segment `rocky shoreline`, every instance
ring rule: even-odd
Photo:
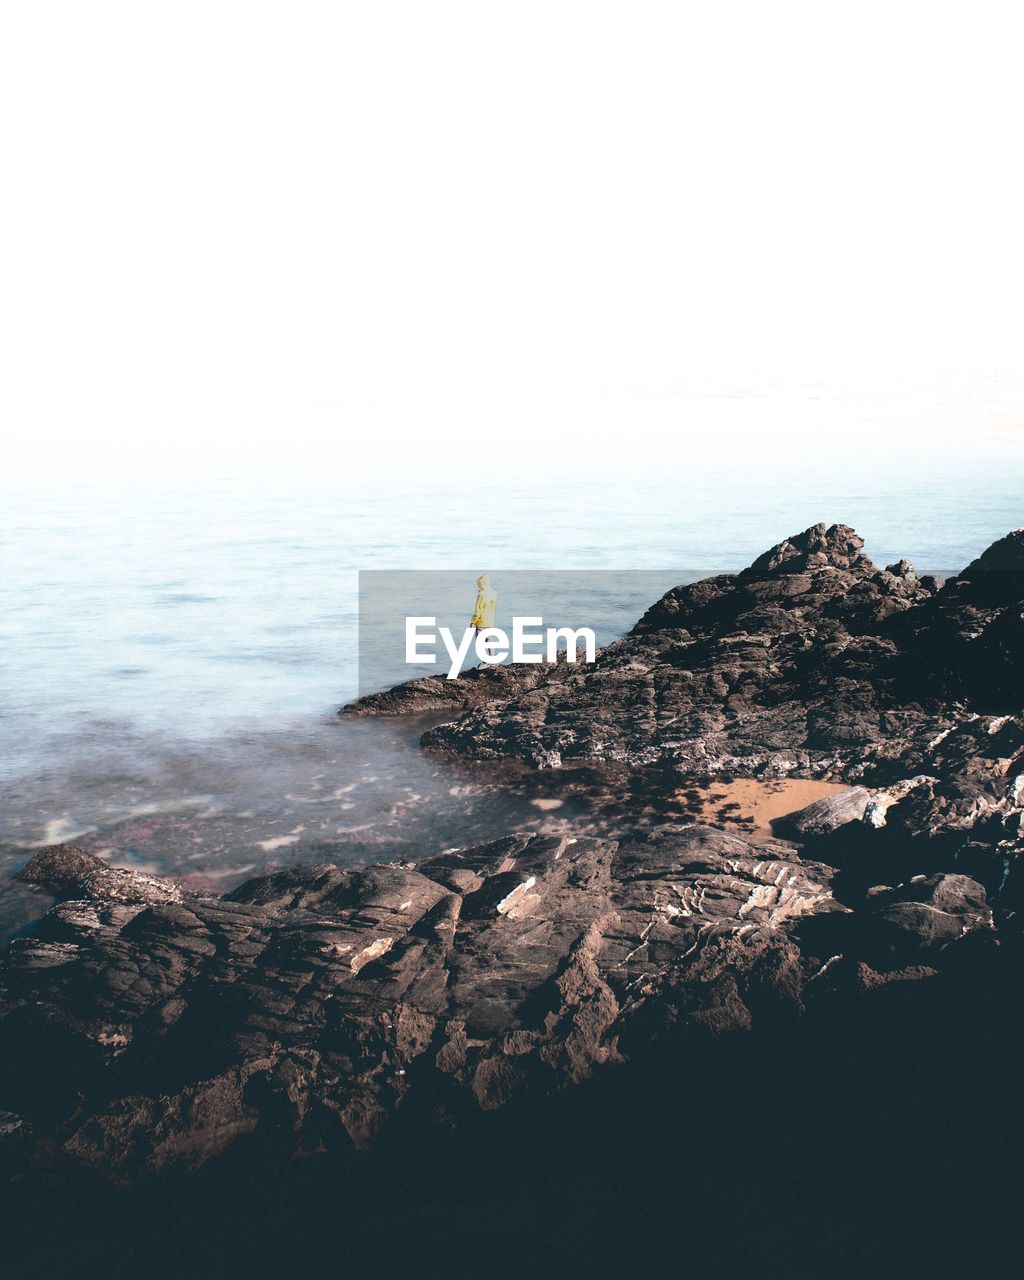
[[[967,858],[991,888],[1017,878],[1024,793],[1024,530],[1010,532],[948,582],[918,576],[906,560],[879,571],[861,551],[862,540],[848,527],[817,525],[769,550],[740,574],[715,577],[676,589],[654,605],[627,636],[601,650],[593,667],[531,668],[526,689],[522,671],[508,666],[470,673],[458,681],[419,680],[356,702],[344,714],[420,713],[458,706],[459,716],[424,733],[424,748],[478,760],[519,760],[539,769],[561,769],[570,791],[580,768],[591,772],[582,789],[600,792],[600,769],[643,775],[647,792],[664,797],[700,778],[822,778],[866,787],[871,802],[861,834],[869,845],[919,841],[971,848]]]
[[[988,1113],[983,1081],[1008,1081],[1021,1065],[1020,863],[1024,842],[1024,531],[1011,532],[945,585],[901,563],[877,570],[852,529],[819,525],[781,543],[744,570],[673,590],[589,667],[495,668],[451,681],[419,680],[347,707],[346,715],[452,714],[423,736],[424,748],[481,761],[510,760],[545,771],[598,806],[605,834],[509,835],[419,861],[342,869],[326,864],[256,878],[221,898],[120,869],[67,844],[39,851],[18,878],[60,898],[32,933],[11,943],[0,965],[0,1159],[13,1189],[103,1187],[103,1195],[138,1197],[154,1186],[237,1197],[274,1184],[284,1205],[337,1200],[351,1259],[430,1229],[414,1209],[366,1199],[381,1177],[414,1179],[407,1192],[492,1251],[483,1266],[502,1275],[510,1233],[499,1175],[446,1197],[428,1192],[442,1160],[480,1171],[538,1157],[522,1197],[542,1261],[572,1256],[598,1272],[615,1254],[587,1206],[620,1207],[622,1231],[638,1232],[628,1214],[680,1195],[729,1238],[691,1248],[688,1274],[725,1274],[775,1248],[756,1274],[864,1274],[867,1255],[853,1247],[901,1234],[873,1193],[889,1181],[881,1165],[901,1152],[910,1182],[928,1182],[929,1110],[944,1096],[979,1128],[1003,1126],[968,1162],[997,1212],[1002,1141],[1021,1136],[1015,1097]],[[846,784],[787,819],[783,840],[754,839],[687,818],[668,802],[696,780],[814,778]],[[696,1175],[697,1152],[724,1179],[728,1143],[738,1167],[801,1189],[769,1224],[742,1194]],[[855,1152],[834,1177],[843,1194],[796,1237],[802,1209],[818,1195],[809,1166],[826,1159],[831,1127]],[[952,1172],[917,1219],[936,1229],[964,1190]],[[657,800],[645,828],[617,819],[641,791]],[[574,1151],[591,1151],[594,1174],[564,1196]],[[627,1254],[635,1261],[673,1237],[660,1219]],[[862,1069],[881,1055],[893,1083],[865,1091]],[[904,1253],[892,1243],[872,1272],[907,1274]],[[867,1211],[876,1216],[849,1236],[845,1261],[834,1233]],[[588,1127],[597,1115],[610,1136],[597,1154]],[[327,1245],[322,1222],[308,1227],[310,1251]],[[984,1069],[971,1055],[982,1047],[999,1056]]]

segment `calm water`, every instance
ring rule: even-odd
[[[343,859],[384,853],[410,856],[524,823],[556,824],[572,816],[533,805],[528,789],[512,791],[468,770],[426,758],[415,747],[418,728],[337,720],[333,713],[357,688],[356,571],[360,568],[456,569],[603,568],[649,570],[664,591],[689,572],[739,569],[775,541],[822,518],[857,526],[877,564],[908,555],[922,570],[954,571],[1008,529],[1024,523],[1021,456],[967,460],[951,456],[871,460],[851,451],[850,460],[771,475],[755,468],[585,479],[513,483],[483,500],[468,501],[464,483],[424,487],[413,479],[282,486],[207,483],[199,489],[101,486],[4,494],[0,545],[0,873],[23,863],[33,845],[73,837],[121,863],[180,873],[227,887],[248,873],[295,858]],[[621,630],[651,601],[637,599],[604,620]],[[9,923],[31,908],[12,898],[5,908]]]

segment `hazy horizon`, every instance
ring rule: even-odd
[[[911,3],[864,4],[845,19],[805,0],[729,6],[520,4],[512,14],[465,2],[374,7],[310,3],[297,12],[233,3],[182,3],[169,15],[116,0],[9,7],[0,21],[0,100],[10,121],[2,152],[9,189],[3,299],[5,470],[11,483],[33,485],[53,477],[282,476],[320,470],[417,468],[427,481],[456,469],[610,468],[681,454],[846,455],[854,444],[880,449],[1020,448],[1024,432],[1024,176],[1015,162],[1020,104],[1018,43],[1006,37],[1003,5],[980,2],[966,13]]]

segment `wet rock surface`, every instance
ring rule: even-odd
[[[460,714],[476,706],[502,699],[508,699],[529,692],[542,683],[556,683],[572,673],[574,668],[563,659],[555,663],[478,665],[451,679],[441,676],[428,676],[403,683],[387,690],[360,698],[342,708],[341,714],[353,717],[376,717],[420,715],[431,716],[444,712]]]

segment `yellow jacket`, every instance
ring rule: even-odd
[[[480,630],[495,626],[495,615],[497,599],[497,593],[489,584],[481,585],[478,581],[478,592],[470,625]]]

